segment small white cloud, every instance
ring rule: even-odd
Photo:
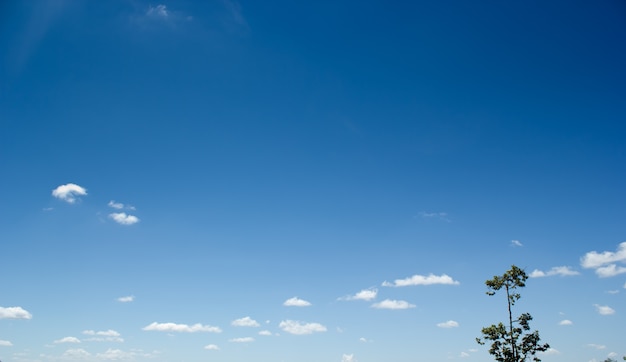
[[[73,183],[69,183],[67,184],[59,186],[52,191],[52,196],[53,196],[59,199],[67,202],[71,204],[76,202],[78,196],[83,196],[87,195],[86,189],[80,186]]]
[[[268,330],[261,330],[263,331],[259,331],[258,334],[264,336],[272,336],[272,333]]]
[[[302,323],[298,321],[290,320],[285,320],[280,322],[279,327],[285,332],[297,335],[304,335],[311,334],[315,332],[326,332],[327,328],[321,324],[317,323]]]
[[[536,269],[528,275],[530,276],[528,277],[535,278],[559,275],[560,276],[570,276],[579,275],[580,273],[572,269],[568,266],[558,266],[552,268],[546,272]]]
[[[598,350],[602,350],[606,348],[606,346],[605,345],[601,345],[592,343],[591,344],[587,344],[588,347],[593,348]]]
[[[614,262],[622,261],[620,262],[626,261],[626,241],[619,244],[616,252],[611,252],[607,251],[600,253],[593,251],[586,253],[581,259],[581,265],[585,268],[597,268],[607,264],[616,263]]]
[[[79,360],[88,360],[91,356],[91,354],[85,350],[80,348],[76,349],[69,349],[64,352],[62,356],[64,359]]]
[[[344,354],[343,353],[341,362],[357,362],[356,357],[355,359],[354,354]]]
[[[5,347],[9,347],[13,346],[12,342],[5,340],[0,340],[0,346]]]
[[[595,271],[598,276],[602,278],[608,277],[612,277],[621,274],[626,273],[626,267],[619,267],[614,264],[609,264],[609,265],[602,267],[597,268]]]
[[[437,324],[438,327],[443,328],[454,328],[459,327],[459,323],[453,320],[448,320],[448,321],[440,323]]]
[[[518,240],[511,240],[511,246],[516,247],[521,247],[524,245]]]
[[[393,300],[387,299],[377,303],[373,304],[371,307],[378,309],[384,309],[399,310],[413,308],[416,306],[414,305],[409,303],[409,302],[401,300]]]
[[[364,337],[360,337],[362,338],[359,338],[359,342],[366,343],[370,343],[373,341],[371,340],[370,340]]]
[[[216,345],[214,344],[211,344],[204,346],[204,349],[207,350],[217,350],[221,349]]]
[[[81,342],[78,338],[69,336],[70,337],[65,337],[58,340],[56,340],[53,342],[57,344],[62,343],[81,343]]]
[[[113,219],[116,222],[122,225],[132,225],[139,222],[141,220],[134,215],[130,215],[123,212],[119,213],[113,213],[109,214],[109,217]]]
[[[560,321],[559,324],[560,325],[564,326],[568,325],[572,325],[574,323],[570,320],[565,319],[565,320]]]
[[[382,283],[382,286],[389,287],[402,287],[406,286],[427,285],[441,284],[448,285],[456,285],[460,284],[459,282],[454,280],[449,276],[445,274],[438,276],[431,273],[427,276],[419,275],[414,275],[410,277],[403,279],[397,279],[392,283],[386,281]]]
[[[612,308],[608,306],[603,306],[596,304],[594,304],[594,306],[599,314],[604,315],[611,315],[615,313],[615,310]]]
[[[462,358],[466,358],[470,356],[470,354],[466,352],[464,352],[464,351],[460,353],[459,357]]]
[[[606,292],[609,294],[619,294],[619,290],[610,290]]]
[[[133,302],[135,298],[135,297],[131,295],[132,296],[125,296],[117,298],[117,301],[122,303],[126,303]]]
[[[105,352],[96,354],[96,360],[108,360],[117,361],[124,360],[126,361],[135,360],[135,356],[152,357],[148,354],[138,353],[141,351],[133,350],[129,352],[120,350],[121,349],[116,349],[109,348]]]
[[[231,325],[239,327],[259,327],[259,323],[248,316],[243,318],[237,319],[231,322]]]
[[[222,333],[221,328],[207,325],[203,325],[199,323],[193,325],[170,323],[160,323],[154,322],[149,325],[143,328],[144,331],[150,331],[173,332],[184,332],[188,333],[203,332]]]
[[[306,300],[300,299],[297,297],[293,297],[291,298],[286,300],[283,304],[285,306],[289,306],[302,307],[311,306],[312,304]]]
[[[110,200],[112,201],[109,201],[108,206],[112,208],[117,209],[119,210],[124,208],[124,204],[116,202],[114,200]]]
[[[347,300],[345,301],[357,300],[370,301],[376,298],[377,296],[378,290],[375,288],[371,288],[369,289],[365,289],[358,292],[356,294],[343,297],[339,298],[339,300]]]
[[[32,319],[32,314],[29,312],[20,307],[0,307],[0,319]]]
[[[255,341],[253,337],[241,337],[239,338],[234,338],[229,340],[229,342],[238,343],[246,343],[253,342]]]
[[[436,218],[443,221],[450,222],[452,221],[448,218],[448,214],[445,212],[421,212],[420,211],[419,216],[423,218]]]
[[[558,355],[562,353],[556,349],[552,348],[548,348],[546,351],[540,352],[538,352],[544,355]]]
[[[110,329],[105,331],[84,330],[82,333],[86,335],[94,336],[90,338],[84,339],[84,341],[105,342],[120,342],[120,343],[124,341],[119,332]]]
[[[156,18],[161,18],[165,19],[168,18],[169,14],[170,14],[166,6],[162,4],[161,4],[154,6],[150,6],[147,11],[145,15]]]

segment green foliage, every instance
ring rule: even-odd
[[[492,296],[498,291],[504,288],[506,292],[509,320],[508,327],[501,322],[482,329],[482,337],[475,340],[483,346],[488,341],[492,342],[489,352],[499,362],[523,362],[532,357],[533,361],[538,362],[542,361],[536,355],[536,353],[545,351],[549,348],[549,344],[540,344],[539,331],[530,332],[530,327],[529,322],[534,318],[528,313],[523,313],[515,320],[513,320],[512,313],[512,306],[521,298],[521,294],[516,289],[525,287],[525,283],[528,278],[524,270],[512,264],[511,269],[507,271],[501,276],[495,276],[491,279],[485,282],[488,288],[487,295]]]

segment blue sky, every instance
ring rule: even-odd
[[[506,320],[505,296],[487,296],[484,281],[518,264],[531,276],[514,313],[530,312],[535,318],[531,324],[551,346],[543,362],[596,361],[625,356],[626,236],[626,5],[621,1],[418,1],[414,2],[350,1],[273,2],[224,0],[159,2],[113,0],[104,2],[40,1],[3,3],[0,7],[0,237],[0,359],[4,361],[248,361],[271,362],[486,361],[489,349],[474,342],[482,327]]]

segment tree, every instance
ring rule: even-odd
[[[488,288],[487,295],[492,296],[498,291],[504,288],[507,297],[508,313],[508,327],[501,322],[496,325],[482,328],[482,337],[475,340],[483,346],[488,341],[492,342],[489,352],[499,362],[523,362],[532,357],[533,361],[538,362],[542,361],[536,355],[537,352],[543,352],[549,349],[548,343],[540,344],[539,331],[530,332],[530,327],[529,322],[534,318],[528,313],[523,313],[515,320],[513,319],[512,308],[521,297],[516,289],[525,287],[525,283],[528,278],[524,270],[512,264],[511,269],[507,271],[501,276],[495,276],[484,283]]]

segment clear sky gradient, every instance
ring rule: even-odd
[[[487,296],[484,281],[516,264],[531,275],[514,312],[534,315],[531,325],[552,348],[540,357],[546,362],[597,361],[626,355],[626,4],[622,1],[244,1],[226,0],[150,2],[142,0],[84,1],[41,1],[2,1],[0,11],[0,358],[3,362],[128,361],[328,362],[491,361],[487,347],[475,344],[482,327],[507,319],[505,296]]]

